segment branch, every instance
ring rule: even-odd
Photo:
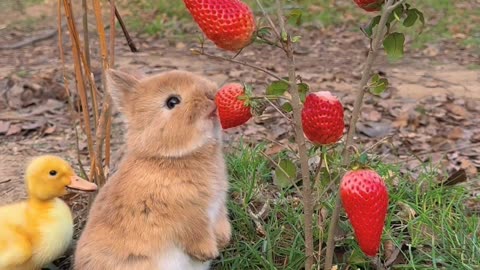
[[[128,30],[127,30],[122,18],[117,8],[115,6],[115,15],[121,27],[125,37],[128,45],[130,48],[131,52],[138,52],[138,50],[135,45],[130,35],[129,34]],[[112,27],[115,27],[113,24]],[[110,3],[110,0],[109,1]]]
[[[374,61],[377,57],[380,46],[383,39],[387,20],[393,9],[404,1],[404,0],[399,1],[394,5],[395,0],[388,0],[383,8],[380,21],[377,27],[377,30],[373,38],[372,47],[368,55],[366,64],[364,68],[356,99],[355,98],[354,106],[344,149],[343,150],[343,162],[345,166],[350,163],[350,155],[348,149],[352,143],[361,107],[363,103],[363,98],[366,91],[366,86],[371,76],[371,71]],[[332,267],[334,248],[334,235],[338,222],[341,209],[341,199],[338,193],[331,219],[328,234],[325,263],[324,270],[330,270]]]
[[[280,34],[276,27],[271,18],[266,11],[260,1],[261,0],[256,0],[256,1],[264,16],[268,21],[273,30],[278,38],[280,39]]]
[[[250,67],[263,72],[277,79],[277,80],[289,83],[289,81],[287,81],[274,73],[267,70],[261,67],[245,62],[221,56],[209,54],[203,51],[204,50],[195,49],[191,49],[192,53],[200,55],[203,55],[213,59],[219,60],[226,61]]]
[[[298,151],[300,158],[300,163],[303,186],[302,184],[303,192],[304,220],[305,244],[305,257],[306,255],[305,266],[305,270],[311,270],[313,265],[314,257],[313,234],[313,209],[312,188],[308,163],[308,157],[305,138],[304,136],[301,117],[301,111],[303,106],[301,102],[296,81],[296,68],[294,58],[294,50],[292,42],[288,34],[286,41],[283,41],[283,37],[280,37],[285,50],[288,61],[289,91],[292,98],[291,106],[292,104],[294,122],[295,140],[298,146]],[[277,8],[279,23],[281,27],[282,34],[285,33],[285,24],[283,18],[283,3],[279,0],[277,0]]]

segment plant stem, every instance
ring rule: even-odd
[[[209,54],[203,51],[204,50],[195,49],[191,49],[191,51],[195,54],[203,55],[213,59],[226,61],[250,67],[263,72],[277,79],[277,80],[289,83],[289,82],[272,72],[268,71],[268,70],[258,66],[245,62],[225,57],[216,55]]]
[[[306,258],[305,263],[305,270],[311,270],[313,265],[314,259],[313,232],[313,209],[312,186],[308,164],[308,157],[305,138],[304,136],[301,117],[301,112],[303,105],[301,102],[296,81],[296,77],[293,42],[291,40],[290,35],[287,34],[286,40],[283,40],[282,33],[286,33],[285,24],[283,16],[283,0],[276,0],[278,18],[281,31],[280,41],[282,42],[287,58],[289,85],[289,92],[292,98],[292,102],[291,103],[293,112],[295,135],[295,140],[298,146],[298,151],[300,159],[300,163],[302,179],[304,215],[305,250],[305,254]]]
[[[343,150],[343,163],[345,166],[350,163],[350,155],[348,149],[352,143],[356,128],[356,123],[358,119],[360,111],[362,105],[367,83],[371,76],[371,70],[374,62],[378,54],[379,49],[383,39],[387,20],[394,8],[395,8],[405,1],[401,0],[394,4],[395,0],[388,0],[383,8],[380,21],[377,27],[377,30],[374,35],[371,49],[368,54],[366,65],[365,65],[356,98],[354,103],[354,107],[350,121],[349,128],[344,149]],[[325,265],[324,269],[329,270],[332,268],[334,248],[334,240],[335,232],[337,227],[341,209],[341,199],[338,192],[333,212],[331,218],[329,226],[326,250]]]

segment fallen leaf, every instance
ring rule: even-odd
[[[468,177],[469,176],[471,178],[475,177],[478,173],[478,170],[473,162],[466,158],[462,158],[460,168],[464,169]]]
[[[467,181],[467,177],[466,173],[464,169],[461,169],[456,171],[452,174],[443,182],[439,184],[439,186],[442,185],[450,185],[448,186],[454,185]]]
[[[383,121],[385,122],[358,122],[356,125],[358,131],[372,138],[381,137],[388,135],[391,129],[391,123],[389,122]]]
[[[370,121],[377,122],[381,120],[382,118],[382,114],[379,112],[375,110],[372,110],[368,111],[362,112],[362,116],[366,121]]]
[[[458,105],[449,103],[445,106],[448,111],[456,116],[461,119],[466,119],[469,114],[467,110],[463,107]]]
[[[478,133],[474,133],[471,137],[470,140],[472,143],[476,143],[480,142],[480,132],[476,132]]]
[[[10,125],[10,126],[6,134],[6,136],[14,135],[20,133],[22,129],[22,125],[20,124],[13,124],[15,125]]]
[[[448,134],[448,139],[455,140],[462,139],[464,134],[464,132],[462,128],[460,127],[454,127]]]
[[[53,123],[52,125],[50,125],[43,131],[43,135],[44,134],[48,135],[53,133],[54,131],[55,133],[56,127]]]
[[[10,122],[4,121],[0,121],[0,134],[4,134],[8,132],[10,126]]]

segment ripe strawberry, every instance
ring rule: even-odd
[[[312,143],[322,145],[330,144],[339,141],[343,134],[344,126],[344,116],[343,107],[337,98],[327,91],[319,91],[321,92],[310,93],[306,98],[302,112],[302,122],[304,134]]]
[[[366,11],[371,12],[380,10],[382,5],[385,2],[382,0],[354,0],[354,1],[358,6]]]
[[[239,0],[183,0],[186,6],[201,29],[209,39],[213,41],[220,48],[231,51],[237,51],[243,48],[252,42],[255,29],[255,22],[253,14],[249,6]]]
[[[379,249],[380,243],[388,206],[388,192],[383,180],[375,171],[367,169],[348,171],[342,179],[340,189],[340,194],[344,208],[352,225],[358,242],[363,252],[367,255],[372,257],[376,255]]]
[[[243,85],[238,83],[232,83],[224,86],[219,90],[215,98],[215,102],[217,106],[221,125],[223,129],[227,129],[241,125],[248,121],[252,116],[247,96]],[[241,96],[246,97],[246,100],[240,100],[239,97],[243,97]]]

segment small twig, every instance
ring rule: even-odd
[[[269,206],[269,201],[267,198],[267,200],[262,207],[258,214],[255,214],[247,205],[247,211],[249,215],[252,219],[255,224],[257,233],[258,233],[262,236],[265,236],[267,232],[266,231],[263,226],[260,218]]]
[[[280,34],[276,27],[276,26],[273,22],[271,18],[266,11],[261,3],[261,1],[260,0],[256,0],[256,1],[264,16],[268,21],[270,25],[270,26],[275,33],[279,40],[281,38]]]
[[[127,44],[132,52],[138,52],[138,50],[133,41],[128,31],[120,14],[117,8],[115,6],[115,15],[122,29],[122,30],[127,42]],[[112,28],[116,27],[115,26],[113,23]]]
[[[274,103],[269,100],[270,99],[265,98],[266,101],[278,112],[286,119],[287,119],[287,121],[291,123],[292,121],[289,117],[282,112]]]
[[[324,148],[323,144],[320,148],[320,158],[318,166],[316,176],[315,174],[315,179],[313,185],[319,183],[321,176],[321,171],[324,157],[323,153],[325,148]]]
[[[11,181],[13,179],[8,179],[0,181],[0,184],[7,183]]]
[[[6,45],[0,46],[0,50],[10,50],[19,49],[26,46],[31,45],[35,44],[34,43],[49,39],[57,35],[58,34],[58,30],[57,29],[53,29],[43,34],[36,37],[32,37],[14,44],[10,45]],[[66,24],[62,24],[61,26],[62,28],[66,26]]]
[[[66,74],[65,59],[63,45],[62,28],[63,30],[62,23],[61,8],[62,4],[62,0],[58,0],[57,19],[58,40],[58,44],[62,66],[62,70],[66,94],[67,94],[69,107],[72,117],[75,117],[76,114],[74,109],[73,100],[72,96],[69,89],[69,82],[68,78]],[[81,172],[83,177],[90,181],[92,181],[88,177],[81,161],[79,141],[79,136],[77,126],[75,122],[73,126],[75,133],[75,141],[77,161]]]
[[[274,73],[267,70],[261,67],[245,62],[221,56],[209,54],[203,51],[204,50],[195,49],[191,49],[192,53],[200,55],[203,55],[213,59],[219,60],[226,61],[250,67],[263,72],[277,79],[277,80],[289,83],[289,82]]]
[[[370,258],[372,263],[375,267],[376,270],[386,270],[386,269],[382,263],[379,257],[380,256],[376,256],[372,258]]]
[[[89,37],[88,18],[88,7],[87,0],[82,0],[83,18],[83,28],[84,44],[84,48],[86,59],[87,64],[89,68],[90,69],[91,69],[90,58],[90,54]]]

